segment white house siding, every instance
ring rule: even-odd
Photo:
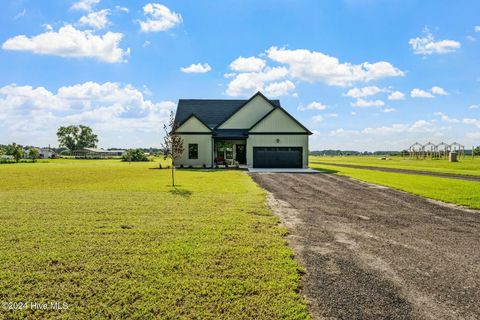
[[[308,167],[308,134],[294,134],[290,135],[284,134],[250,134],[247,140],[247,166],[252,168],[253,164],[253,147],[303,147],[303,153],[302,157],[303,163],[303,167]]]
[[[203,166],[203,164],[208,166],[212,166],[212,153],[213,143],[211,134],[179,134],[183,140],[184,151],[181,157],[177,161],[176,165],[193,166]],[[198,144],[198,159],[188,159],[188,144]]]
[[[303,128],[297,123],[288,116],[282,109],[277,109],[271,113],[253,128],[248,132],[306,132],[304,128]]]
[[[212,131],[208,128],[201,122],[195,117],[191,117],[175,131],[180,133],[183,132],[208,132]]]
[[[274,108],[264,98],[260,96],[256,96],[256,97],[231,116],[229,119],[219,126],[220,129],[241,129],[250,128],[254,124],[266,114]]]

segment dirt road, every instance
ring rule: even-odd
[[[321,164],[325,165],[334,166],[344,167],[358,169],[371,170],[387,172],[402,173],[408,174],[423,175],[429,176],[450,178],[463,180],[470,181],[476,181],[480,182],[480,176],[473,176],[457,174],[439,172],[423,171],[407,169],[392,168],[382,167],[368,166],[348,164],[342,164],[323,162],[319,162],[313,161],[310,163],[317,164]]]
[[[467,210],[439,203],[388,188],[366,184],[352,179],[331,174],[282,174],[259,173],[251,175],[256,182],[271,193],[268,202],[290,230],[288,240],[306,270],[303,282],[303,288],[313,316],[318,319],[480,319],[480,211]]]

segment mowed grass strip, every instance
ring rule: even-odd
[[[172,193],[169,170],[158,170],[156,163],[125,163],[107,160],[64,161],[55,160],[48,163],[0,165],[0,217],[2,224],[0,231],[0,300],[8,302],[28,302],[49,303],[55,301],[68,303],[67,310],[0,310],[0,318],[99,319],[108,318],[155,319],[194,319],[207,318],[230,319],[308,319],[304,300],[299,293],[300,268],[283,238],[285,231],[265,205],[265,194],[245,173],[238,171],[222,171],[178,170],[176,174],[179,187]]]
[[[444,159],[438,159],[434,160],[426,159],[410,159],[397,156],[388,157],[388,160],[381,160],[379,156],[310,156],[309,158],[310,164],[315,164],[315,162],[327,162],[333,164],[347,164],[363,166],[370,166],[386,168],[393,168],[432,172],[436,172],[456,174],[465,175],[480,176],[480,156],[476,156],[473,160],[471,156],[466,156],[458,162],[450,162]]]
[[[367,182],[381,185],[408,192],[414,194],[437,200],[465,206],[476,209],[480,209],[480,183],[472,181],[467,181],[456,179],[426,176],[409,174],[384,172],[364,169],[357,169],[335,166],[311,164],[311,168],[320,169],[341,175],[350,177]]]

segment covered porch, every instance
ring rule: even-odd
[[[247,130],[241,129],[226,129],[224,130],[218,130],[213,137],[213,163],[216,165],[237,165],[241,166],[246,165],[247,161],[246,153],[247,147],[246,148],[248,135]]]

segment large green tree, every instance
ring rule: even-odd
[[[24,154],[24,151],[22,146],[18,144],[14,143],[11,144],[6,147],[6,154],[9,155],[13,156],[16,162],[19,162],[20,159],[23,158]]]
[[[66,147],[71,151],[89,147],[95,148],[98,141],[97,135],[95,135],[90,127],[82,125],[72,125],[65,127],[60,127],[57,132],[57,135],[60,147]]]

